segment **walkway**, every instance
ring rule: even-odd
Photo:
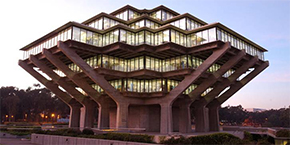
[[[18,138],[0,138],[0,145],[34,145],[36,144],[32,144],[30,141],[30,140]]]

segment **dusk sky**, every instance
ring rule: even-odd
[[[270,61],[270,66],[237,93],[224,103],[223,106],[232,105],[241,105],[245,108],[264,108],[266,109],[288,107],[290,103],[290,5],[289,0],[206,0],[199,1],[191,0],[119,0],[115,1],[111,0],[51,0],[47,1],[37,0],[7,0],[0,3],[1,32],[0,34],[1,50],[0,57],[1,65],[0,86],[15,86],[19,88],[24,89],[34,84],[40,83],[18,65],[18,60],[22,58],[23,54],[19,49],[37,39],[70,21],[75,21],[80,23],[102,12],[109,13],[128,4],[139,9],[151,9],[163,5],[181,14],[185,13],[189,13],[208,23],[219,22],[237,32],[268,50],[265,54],[265,58]]]

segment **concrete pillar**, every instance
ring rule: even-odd
[[[69,128],[79,128],[80,126],[80,111],[81,105],[79,104],[74,103],[76,104],[72,104],[68,105],[70,106],[70,117],[69,124]]]
[[[101,107],[99,107],[98,122],[98,128],[101,129],[106,129],[110,127],[109,124],[110,119],[109,114],[110,109],[109,104],[101,104]]]
[[[94,119],[95,111],[95,107],[97,106],[95,102],[91,100],[87,99],[83,102],[84,107],[81,108],[81,118],[80,127],[81,129],[88,128],[93,128]]]
[[[172,106],[168,103],[163,103],[159,105],[161,106],[161,113],[160,128],[160,133],[163,134],[168,134],[172,133],[173,129],[172,113]]]
[[[209,130],[208,119],[208,109],[204,106],[206,105],[204,101],[198,101],[194,102],[194,107],[195,123],[195,132],[207,132]]]
[[[180,105],[179,114],[180,118],[179,116],[179,132],[184,133],[190,133],[191,131],[191,122],[190,111],[190,107],[187,105],[183,105],[185,106]]]
[[[125,103],[117,103],[117,112],[116,117],[117,115],[116,120],[116,128],[118,129],[127,128],[128,112],[128,108],[129,104]]]
[[[220,105],[212,105],[207,107],[209,111],[208,116],[209,114],[209,131],[220,131],[219,126],[219,109]]]

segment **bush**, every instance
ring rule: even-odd
[[[88,135],[94,135],[94,133],[92,129],[84,129],[82,132],[83,134]]]
[[[181,136],[180,138],[174,139],[173,137],[169,139],[162,142],[160,143],[167,144],[235,144],[233,145],[240,144],[244,144],[244,142],[239,138],[230,134],[224,133],[217,133],[215,134],[208,135],[196,136],[187,138],[187,139]]]
[[[277,131],[276,134],[277,137],[290,137],[290,130],[284,129]]]
[[[244,140],[253,141],[253,138],[252,134],[246,131],[244,131]]]

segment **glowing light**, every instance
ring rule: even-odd
[[[48,117],[49,116],[45,116],[46,120]]]
[[[52,112],[51,117],[55,117],[55,114],[53,113]]]
[[[42,114],[40,114],[42,118],[44,118],[44,114],[40,113]]]
[[[12,114],[11,118],[15,117],[13,116]]]
[[[4,116],[7,118],[10,116],[6,115]]]

